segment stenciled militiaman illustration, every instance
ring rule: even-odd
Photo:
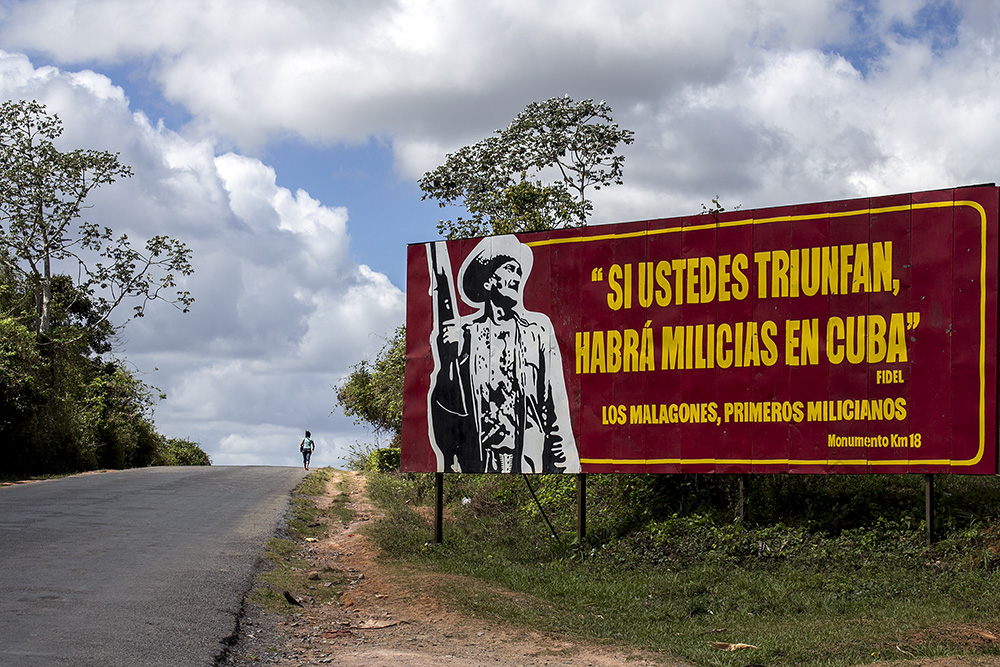
[[[476,312],[464,317],[455,308],[451,265],[445,241],[428,244],[428,258],[435,304],[431,346],[435,366],[428,396],[429,439],[446,472],[487,473],[580,473],[580,459],[570,421],[570,412],[559,347],[549,318],[544,313],[528,311],[523,307],[523,289],[533,265],[532,249],[512,235],[484,238],[464,260],[457,276],[461,297]]]

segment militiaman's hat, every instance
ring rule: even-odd
[[[522,288],[530,272],[533,261],[532,251],[530,247],[522,243],[513,235],[506,235],[483,238],[465,259],[459,272],[459,284],[463,299],[468,303],[484,303],[487,299],[484,285],[499,267],[511,260],[516,261],[520,266],[522,271],[521,284]]]

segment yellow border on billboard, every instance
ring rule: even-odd
[[[527,242],[530,247],[621,239],[752,225],[842,218],[887,213],[939,208],[966,206],[974,209],[980,214],[980,333],[979,356],[979,438],[978,451],[974,457],[962,460],[942,459],[871,460],[867,459],[721,459],[716,458],[696,459],[675,458],[657,459],[597,459],[581,458],[581,464],[642,466],[663,465],[752,465],[837,466],[879,466],[938,465],[962,467],[977,465],[984,455],[986,440],[985,426],[986,420],[986,260],[987,218],[983,206],[976,201],[958,200],[952,201],[928,202],[895,206],[815,214],[789,215],[758,219],[750,218],[725,222],[717,222],[680,227],[588,236],[550,239]]]

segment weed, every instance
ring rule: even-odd
[[[291,539],[272,538],[266,545],[265,557],[270,567],[259,575],[260,584],[251,593],[250,600],[262,608],[273,611],[287,611],[291,608],[284,595],[286,591],[297,598],[308,597],[319,603],[337,600],[345,589],[347,578],[340,572],[327,568],[313,570],[308,562],[302,558],[302,542],[307,539],[318,539],[326,534],[329,520],[348,520],[350,511],[346,506],[347,494],[343,488],[329,507],[322,510],[316,503],[316,497],[325,494],[328,482],[334,474],[330,468],[314,470],[295,490],[286,528]]]
[[[998,641],[967,644],[955,627],[981,628],[985,637],[997,635],[1000,600],[992,594],[1000,582],[1000,485],[996,478],[939,477],[938,529],[942,537],[931,549],[924,544],[922,479],[913,477],[759,477],[750,479],[747,521],[734,524],[735,477],[589,475],[590,536],[578,550],[552,541],[522,482],[517,477],[450,475],[446,485],[445,544],[432,545],[429,515],[414,508],[426,499],[433,476],[368,474],[368,489],[387,515],[370,530],[385,555],[472,579],[470,583],[451,585],[440,592],[470,612],[539,629],[666,652],[700,665],[764,664],[853,665],[897,656],[897,647],[919,657],[1000,653]],[[540,476],[531,480],[546,513],[561,534],[571,532],[576,517],[570,478]],[[741,642],[761,647],[750,654],[728,655],[708,646],[710,641]]]
[[[344,574],[328,568],[317,571],[311,570],[308,563],[299,557],[300,549],[299,543],[293,541],[275,538],[268,542],[265,555],[270,567],[259,575],[260,582],[265,585],[256,586],[250,597],[251,601],[261,607],[270,611],[288,611],[290,607],[284,596],[284,592],[289,592],[297,598],[309,597],[318,603],[332,602],[338,599],[346,587],[347,579]],[[310,579],[311,572],[315,578]]]
[[[296,488],[294,493],[309,496],[321,496],[325,493],[327,484],[333,476],[334,472],[332,468],[322,468],[312,471]]]

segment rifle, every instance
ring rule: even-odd
[[[429,399],[429,412],[432,446],[443,455],[445,470],[471,472],[481,468],[480,454],[475,435],[474,418],[471,408],[471,388],[463,374],[459,357],[460,345],[454,349],[444,341],[444,329],[446,324],[458,325],[459,319],[455,307],[450,259],[445,242],[428,243],[428,258],[431,280],[431,295],[435,303],[431,347],[435,361]]]
[[[434,321],[435,335],[439,337],[443,332],[443,324],[457,320],[457,314],[454,306],[453,289],[451,283],[451,265],[446,244],[442,242],[428,243],[428,258],[432,279],[431,291],[435,302],[435,316]],[[443,257],[438,259],[439,246]]]

